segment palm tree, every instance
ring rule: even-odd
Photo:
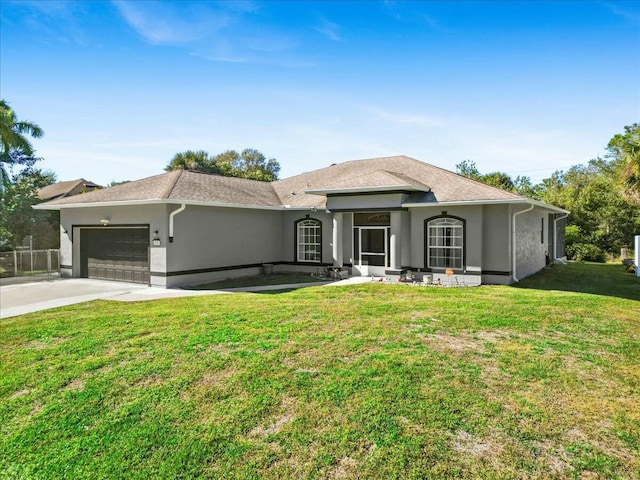
[[[621,161],[621,177],[626,194],[631,198],[640,202],[640,124],[636,123],[629,126],[625,126],[625,133],[615,135],[608,144],[608,148],[615,158]]]
[[[169,171],[181,169],[186,170],[193,170],[208,173],[218,173],[218,170],[215,165],[211,160],[209,154],[205,151],[201,150],[197,151],[187,150],[188,151],[178,153],[175,155],[165,169],[165,171]]]
[[[19,150],[25,155],[29,156],[33,155],[34,151],[33,147],[25,135],[28,135],[34,138],[40,138],[44,133],[42,129],[34,123],[26,121],[19,121],[14,111],[5,100],[0,100],[0,153],[3,157],[8,154],[11,150]]]
[[[28,166],[32,165],[35,161],[33,157],[34,149],[27,137],[39,138],[43,136],[44,132],[37,124],[26,121],[19,121],[14,111],[5,100],[0,100],[0,191],[2,190],[7,174],[5,165],[23,164]]]

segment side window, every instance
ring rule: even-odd
[[[441,217],[427,221],[427,226],[426,230],[427,236],[427,266],[430,268],[449,268],[462,270],[464,263],[464,220],[448,217]]]
[[[314,219],[304,219],[296,222],[296,249],[297,251],[296,258],[298,262],[321,262],[322,242],[321,221]]]

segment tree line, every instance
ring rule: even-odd
[[[189,150],[176,154],[165,168],[166,171],[182,169],[226,176],[244,178],[261,181],[277,181],[280,168],[279,162],[273,158],[267,159],[259,150],[248,148],[240,152],[229,150],[216,155],[212,155],[203,150],[195,151]]]
[[[617,134],[609,141],[604,158],[594,158],[584,165],[574,165],[566,171],[557,171],[538,184],[533,184],[529,177],[517,177],[513,179],[504,172],[480,173],[473,161],[466,160],[455,166],[457,173],[484,183],[563,208],[570,211],[566,229],[566,247],[569,258],[579,260],[604,261],[607,255],[618,255],[623,247],[631,249],[634,235],[640,234],[640,123],[624,126],[624,132]]]

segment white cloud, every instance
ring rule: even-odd
[[[90,33],[86,28],[81,17],[85,14],[86,6],[82,2],[62,1],[47,1],[25,0],[26,1],[7,2],[7,6],[13,7],[20,10],[20,20],[27,29],[31,30],[33,37],[44,43],[53,43],[57,42],[84,45],[90,44]]]
[[[216,62],[256,64],[270,64],[291,67],[310,66],[314,63],[294,57],[293,53],[301,43],[296,35],[266,22],[257,5],[252,2],[182,2],[175,5],[159,1],[141,1],[113,0],[122,17],[145,41],[154,45],[183,47],[193,56]]]
[[[338,24],[329,21],[325,19],[321,19],[320,24],[312,28],[331,40],[338,42],[342,40],[342,39],[339,33],[340,28]]]
[[[120,0],[115,0],[114,4],[118,9],[125,21],[133,28],[146,40],[155,45],[184,45],[207,37],[227,26],[232,20],[232,16],[226,11],[219,9],[214,9],[204,4],[180,3],[178,8],[164,2],[156,1],[135,2]]]
[[[603,2],[602,5],[609,9],[612,13],[625,19],[633,24],[637,26],[640,25],[640,12],[636,9],[635,11],[628,9],[623,8],[620,3],[614,4],[606,2]],[[629,2],[626,6],[632,7],[639,4],[633,2]]]

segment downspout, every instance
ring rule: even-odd
[[[174,234],[174,217],[186,209],[186,204],[183,203],[179,208],[171,212],[169,218],[169,242],[171,243],[173,242]]]
[[[558,261],[557,252],[557,245],[558,241],[557,230],[557,222],[568,217],[569,213],[564,214],[564,215],[554,219],[554,249],[553,253],[554,261]]]
[[[517,260],[516,255],[516,217],[521,214],[528,212],[534,209],[534,205],[532,203],[528,208],[514,213],[512,216],[512,266],[513,270],[512,277],[515,284],[520,280],[517,278],[516,271]]]

